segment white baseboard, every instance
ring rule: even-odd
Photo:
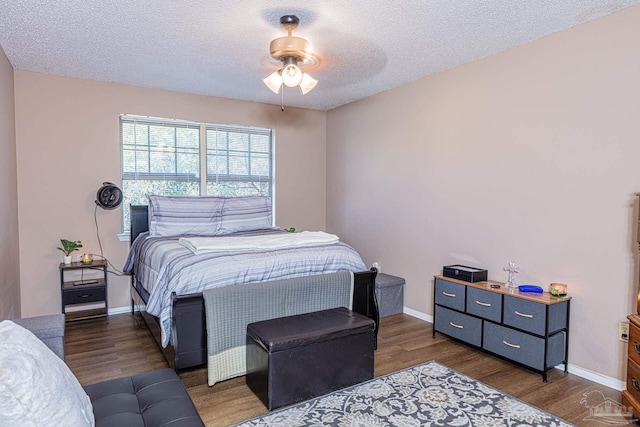
[[[578,376],[589,380],[608,387],[616,390],[621,391],[626,389],[626,383],[615,378],[609,377],[599,373],[595,372],[570,364],[568,366],[568,372]],[[561,365],[555,368],[564,369],[564,365]]]
[[[125,306],[123,307],[111,308],[108,310],[109,314],[110,315],[127,313],[131,313],[131,306]]]
[[[568,367],[568,372],[575,375],[616,390],[621,391],[626,389],[626,383],[615,378],[609,377],[605,375],[585,369],[575,365],[569,364]],[[429,315],[416,310],[411,309],[405,306],[403,309],[403,313],[430,323],[433,323],[433,317]],[[558,365],[556,369],[564,369],[564,365]]]
[[[433,316],[426,314],[416,310],[411,309],[405,306],[403,308],[403,313],[407,314],[411,316],[425,321],[429,323],[433,323]]]

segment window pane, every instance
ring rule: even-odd
[[[237,128],[225,129],[220,126],[207,128],[207,194],[231,194],[235,191],[239,193],[245,193],[271,195],[272,148],[271,131],[267,129],[247,128]],[[267,185],[255,185],[263,180]]]
[[[225,182],[221,182],[207,181],[207,194],[213,196],[227,197],[248,196],[260,195],[267,196],[270,194],[270,182],[241,182],[237,181]]]

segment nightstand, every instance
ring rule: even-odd
[[[105,310],[105,314],[93,315],[72,319],[75,320],[81,320],[98,317],[105,317],[108,324],[107,279],[107,264],[106,260],[95,260],[90,264],[84,264],[80,262],[74,262],[70,264],[60,263],[59,267],[60,275],[61,297],[61,303],[62,313],[65,314],[65,305],[82,304],[93,302],[104,302]],[[65,279],[65,273],[76,272],[75,277],[79,271],[81,277],[70,280]],[[84,273],[88,270],[99,270],[102,272],[100,277],[90,274],[86,278]]]

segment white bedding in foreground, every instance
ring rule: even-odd
[[[211,237],[183,237],[179,239],[179,243],[190,250],[195,254],[199,254],[212,251],[222,252],[231,251],[256,251],[297,248],[335,244],[339,242],[338,236],[320,231],[304,231],[297,233],[287,233],[271,235],[247,236],[239,236],[227,237],[223,236]]]

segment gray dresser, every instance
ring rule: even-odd
[[[541,373],[546,383],[547,371],[553,367],[563,363],[567,373],[570,297],[555,297],[546,292],[542,293],[526,293],[505,287],[502,283],[486,281],[471,283],[435,275],[434,298],[434,317],[433,336],[439,332],[490,353],[532,369]],[[496,288],[491,288],[489,284],[500,285]]]

